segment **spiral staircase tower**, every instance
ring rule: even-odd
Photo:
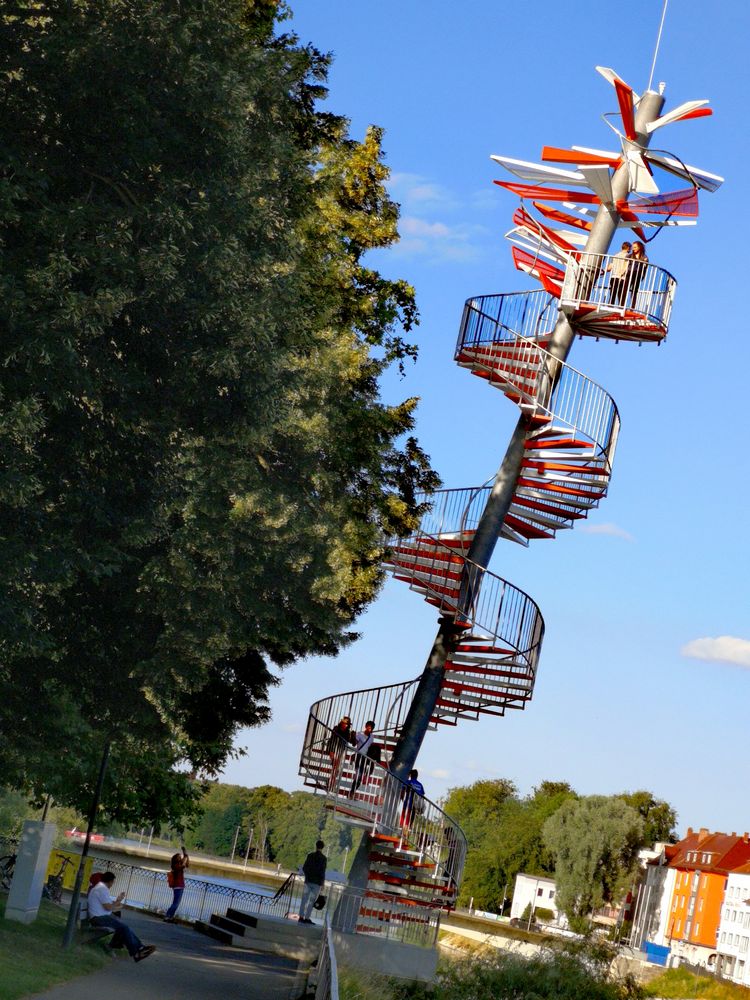
[[[541,612],[531,597],[487,568],[498,537],[522,544],[550,538],[588,516],[607,495],[620,424],[616,403],[606,391],[566,362],[575,336],[635,343],[661,343],[667,336],[676,282],[667,271],[653,263],[629,264],[625,276],[612,280],[622,268],[608,248],[616,232],[645,244],[664,227],[695,225],[699,190],[715,191],[723,179],[683,162],[677,155],[649,149],[653,134],[665,125],[711,114],[706,101],[690,101],[663,115],[663,93],[636,94],[612,69],[596,67],[614,89],[619,111],[604,117],[618,138],[619,150],[543,147],[542,165],[495,155],[492,159],[518,179],[494,182],[521,199],[508,234],[515,266],[538,281],[537,289],[469,298],[465,305],[455,352],[456,363],[500,391],[520,409],[519,421],[497,475],[487,485],[443,491],[421,498],[428,512],[411,536],[389,540],[383,565],[439,611],[440,630],[422,675],[401,684],[333,695],[311,706],[300,763],[304,784],[321,792],[339,820],[364,829],[365,836],[350,877],[348,912],[339,923],[347,931],[422,944],[434,941],[441,912],[455,906],[466,852],[466,840],[457,823],[426,798],[415,807],[405,780],[427,730],[525,707],[532,697],[544,630]],[[372,719],[383,762],[362,765],[351,744],[334,733],[337,722],[348,715],[356,730]],[[656,177],[682,182],[680,189],[660,191]]]

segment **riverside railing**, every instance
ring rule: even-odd
[[[186,876],[185,887],[178,911],[180,917],[189,920],[206,920],[215,912],[224,914],[229,907],[249,913],[281,917],[297,913],[302,893],[302,879],[293,872],[277,891],[266,893],[238,888]],[[124,892],[126,905],[155,912],[166,911],[172,902],[173,893],[167,882],[167,873],[95,857],[93,871],[97,872],[111,871],[116,875],[115,893]]]
[[[338,987],[338,972],[332,932],[328,915],[325,916],[323,934],[317,969],[317,980],[315,992],[315,1000],[338,1000],[339,996]]]

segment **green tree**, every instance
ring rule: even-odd
[[[622,793],[619,797],[639,814],[643,822],[643,846],[652,846],[657,842],[676,843],[678,838],[676,832],[677,813],[671,805],[665,801],[657,799],[649,792],[645,790],[640,790],[635,792]]]
[[[617,900],[630,883],[637,864],[637,854],[642,842],[643,824],[637,812],[618,797],[590,796],[565,802],[544,824],[543,833],[545,845],[555,858],[556,903],[573,920],[584,918],[594,909]]]
[[[554,860],[543,843],[542,829],[545,822],[566,799],[576,796],[567,783],[544,781],[529,797],[519,798],[513,784],[507,780],[478,782],[472,785],[450,791],[445,810],[457,819],[467,834],[468,852],[460,894],[460,902],[466,906],[472,899],[477,908],[499,912],[504,901],[511,899],[516,875],[521,872],[537,875],[550,875],[554,873]]]
[[[179,822],[201,795],[193,774],[215,775],[230,754],[236,729],[265,722],[272,669],[311,654],[333,654],[353,638],[352,622],[378,590],[381,535],[414,521],[416,490],[438,483],[410,432],[415,400],[388,407],[379,402],[378,379],[386,367],[415,354],[403,336],[417,322],[412,290],[402,281],[386,279],[363,263],[365,252],[397,240],[397,206],[388,198],[378,129],[355,143],[343,119],[317,111],[328,60],[290,35],[276,35],[277,4],[236,0],[174,5],[163,0],[21,0],[4,19],[0,42],[3,113],[0,119],[0,319],[4,331],[0,372],[0,437],[6,462],[0,482],[0,732],[0,767],[8,784],[86,811],[104,741],[113,743],[102,818]]]

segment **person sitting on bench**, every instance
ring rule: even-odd
[[[148,957],[156,950],[154,945],[145,946],[127,924],[111,912],[120,908],[125,897],[124,892],[113,898],[110,891],[115,875],[111,872],[105,872],[101,879],[88,893],[88,906],[89,920],[92,926],[111,928],[115,932],[110,946],[114,948],[124,945],[136,963]]]

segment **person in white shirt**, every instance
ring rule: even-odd
[[[110,890],[116,876],[111,872],[105,872],[98,883],[88,891],[88,910],[90,923],[97,927],[105,927],[113,929],[115,933],[111,944],[112,948],[124,945],[137,963],[150,956],[156,950],[154,945],[145,946],[129,926],[111,912],[120,908],[125,897],[125,893],[120,893],[116,898],[112,897]]]
[[[627,280],[630,268],[631,252],[631,242],[623,242],[620,251],[612,257],[611,262],[606,270],[610,272],[609,290],[611,303],[615,305],[624,305],[627,291]]]

